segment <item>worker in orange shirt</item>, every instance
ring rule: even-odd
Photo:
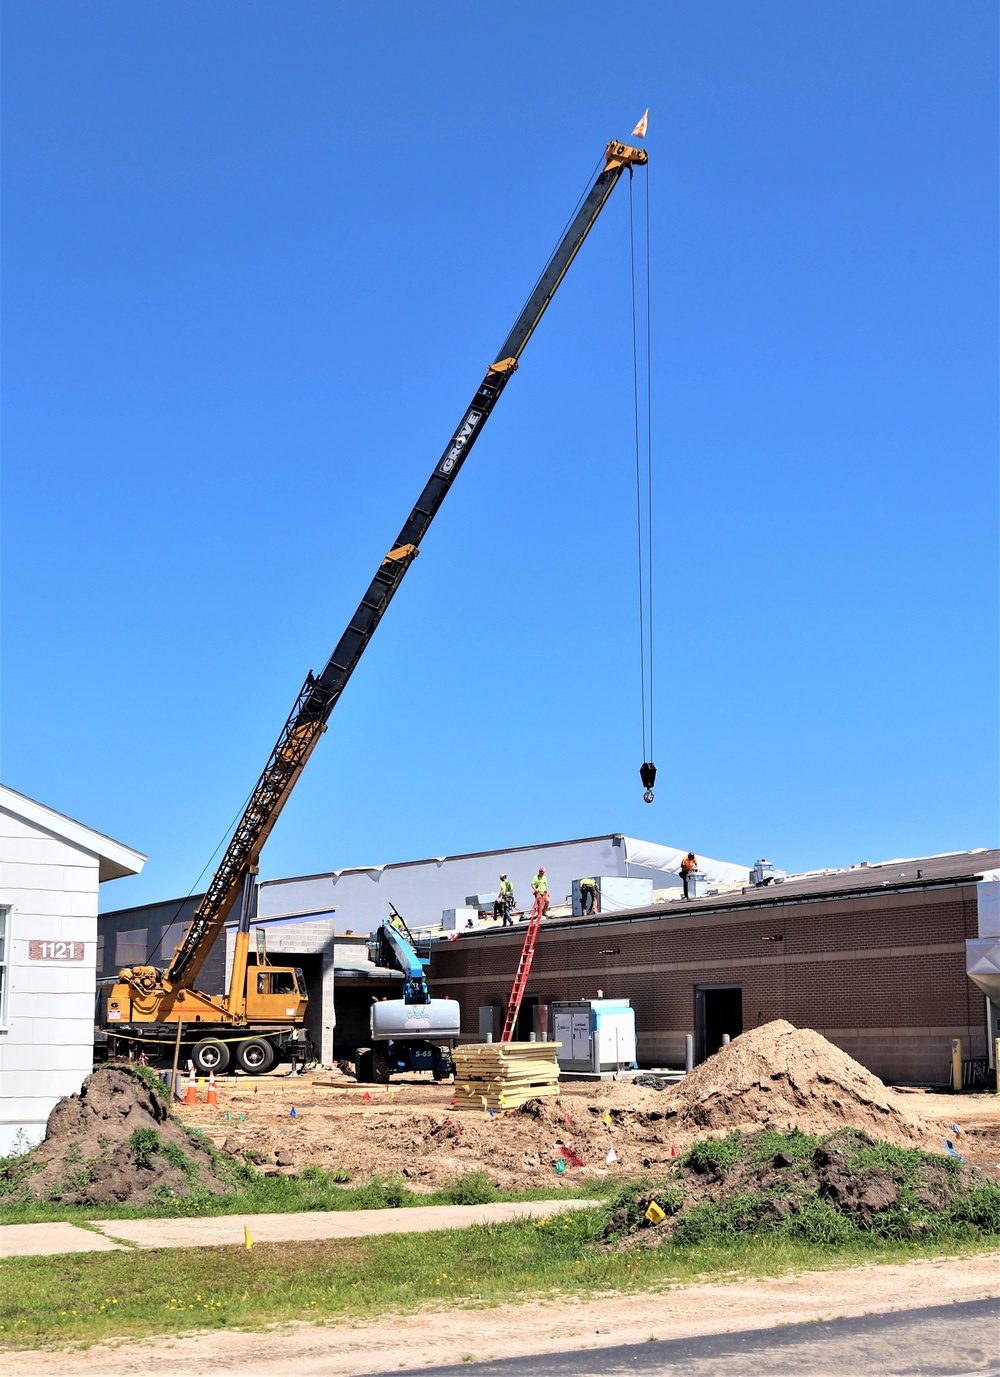
[[[690,898],[689,889],[689,881],[691,874],[698,870],[698,861],[696,856],[693,852],[689,852],[685,858],[681,861],[680,870],[683,885],[684,899]]]

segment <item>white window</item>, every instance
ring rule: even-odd
[[[10,908],[6,906],[0,906],[0,1026],[6,1027],[7,1023],[9,954],[10,938],[9,928],[10,924]]]

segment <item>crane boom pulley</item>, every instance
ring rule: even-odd
[[[612,140],[607,146],[604,165],[551,257],[514,326],[485,375],[398,536],[381,563],[321,674],[309,673],[232,836],[223,857],[159,986],[164,997],[191,987],[241,891],[246,875],[256,868],[260,852],[373,633],[417,554],[426,532],[513,373],[524,348],[624,170],[647,163],[647,152]]]

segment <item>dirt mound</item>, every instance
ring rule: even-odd
[[[852,1128],[822,1138],[794,1131],[782,1134],[769,1130],[747,1135],[735,1131],[724,1139],[700,1139],[656,1186],[624,1190],[612,1204],[603,1237],[608,1246],[628,1246],[635,1237],[653,1247],[670,1238],[683,1245],[696,1245],[736,1233],[761,1234],[778,1231],[807,1240],[837,1242],[861,1231],[899,1239],[929,1237],[947,1227],[969,1228],[991,1235],[1000,1230],[1000,1188],[976,1169],[950,1159],[885,1143]]]
[[[784,1130],[796,1127],[805,1132],[823,1135],[848,1125],[899,1145],[929,1145],[929,1135],[922,1124],[896,1107],[883,1082],[813,1029],[799,1029],[781,1019],[745,1033],[700,1065],[675,1088],[661,1093],[660,1103],[668,1112],[673,1131],[692,1133],[758,1126]]]
[[[31,1198],[80,1204],[145,1203],[154,1200],[184,1199],[198,1193],[222,1194],[234,1189],[234,1172],[215,1156],[207,1141],[185,1129],[174,1117],[160,1088],[141,1074],[121,1066],[102,1066],[86,1078],[79,1093],[62,1099],[50,1114],[44,1140],[38,1147],[6,1168],[1,1185],[7,1198]]]
[[[451,1087],[386,1088],[363,1099],[326,1098],[330,1089],[280,1082],[256,1095],[251,1088],[226,1089],[218,1111],[204,1106],[181,1112],[187,1122],[201,1127],[232,1154],[270,1171],[294,1172],[312,1166],[349,1173],[355,1184],[375,1175],[401,1174],[416,1189],[441,1187],[463,1173],[485,1171],[502,1188],[536,1188],[586,1172],[637,1176],[666,1170],[694,1139],[738,1129],[798,1129],[821,1137],[848,1126],[896,1144],[940,1150],[943,1140],[897,1107],[882,1082],[817,1033],[777,1021],[740,1036],[679,1083],[660,1090],[623,1081],[564,1085],[558,1098],[529,1102],[517,1113],[495,1114],[431,1106],[428,1095],[447,1106]],[[293,1095],[297,1116],[290,1116]]]

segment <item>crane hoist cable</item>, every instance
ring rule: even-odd
[[[638,298],[635,211],[632,171],[630,167],[629,201],[635,475],[641,732],[643,761],[639,771],[646,803],[653,803],[656,770],[654,762],[653,521],[652,494],[653,469],[652,460],[650,226],[648,166],[645,186],[644,275],[645,300],[642,313],[645,327],[640,350],[640,314]],[[640,404],[643,388],[645,393],[645,417]]]

